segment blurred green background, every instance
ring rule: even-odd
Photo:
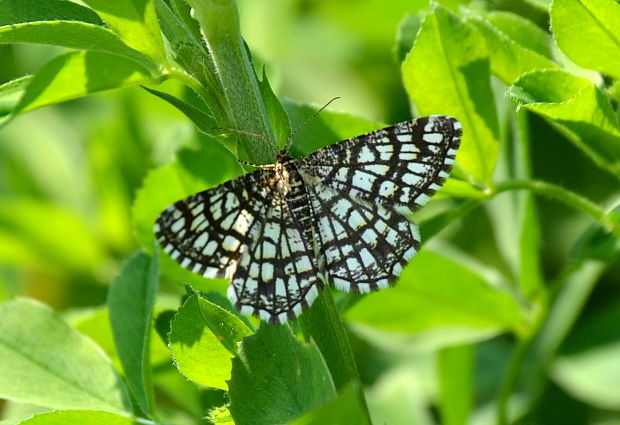
[[[170,163],[179,147],[193,146],[200,137],[190,122],[176,109],[138,87],[98,94],[20,115],[0,130],[0,301],[18,295],[39,299],[61,312],[103,305],[108,286],[119,271],[123,261],[139,248],[132,224],[132,204],[149,170]],[[278,97],[320,106],[335,96],[342,97],[330,108],[389,124],[411,118],[410,105],[402,85],[396,40],[400,22],[407,13],[414,14],[429,4],[421,0],[404,1],[356,0],[330,1],[297,0],[239,1],[243,35],[252,50],[255,64],[264,64]],[[530,423],[563,424],[620,424],[620,260],[606,266],[561,353],[567,357],[588,347],[587,355],[556,363],[555,378],[543,387]],[[428,352],[414,352],[400,358],[389,350],[366,350],[368,342],[361,339],[357,342],[362,375],[371,390],[370,407],[389,424],[417,415],[416,403],[434,394],[433,361]],[[600,204],[610,204],[618,195],[618,180],[592,164],[591,160],[543,120],[530,115],[533,177],[561,185]],[[558,203],[537,198],[541,229],[540,260],[546,280],[551,282],[569,263],[576,243],[592,223],[591,219]],[[477,209],[441,233],[438,239],[469,254],[488,270],[509,270],[509,259],[497,248],[498,230],[494,222],[502,197]],[[483,416],[492,414],[482,406],[495,395],[514,342],[511,336],[498,336],[474,347],[478,423],[486,423]],[[31,73],[62,50],[48,46],[2,45],[0,49],[0,83]],[[480,2],[481,6],[518,13],[547,30],[548,24],[544,10],[524,1]],[[499,107],[510,108],[500,83],[496,81]],[[163,291],[181,295],[182,287],[164,281]],[[167,82],[164,89],[175,94],[183,90],[176,82]],[[411,405],[409,416],[397,412]],[[430,423],[430,418],[418,418],[416,423]],[[459,4],[457,0],[441,2],[447,6]]]

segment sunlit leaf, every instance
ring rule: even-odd
[[[521,16],[515,13],[500,11],[493,11],[483,15],[492,25],[521,46],[549,59],[553,58],[551,38],[547,32],[532,21]]]
[[[614,0],[554,0],[550,12],[551,24],[554,35],[561,50],[574,62],[583,67],[600,71],[620,79],[620,24],[620,4]]]
[[[135,420],[129,417],[116,415],[108,412],[92,410],[61,410],[38,414],[27,420],[18,423],[21,425],[72,425],[76,424],[99,425],[139,425],[144,423]]]
[[[515,40],[496,27],[489,21],[481,17],[473,17],[468,21],[476,26],[478,30],[484,37],[488,46],[492,73],[505,83],[510,84],[520,76],[526,72],[538,69],[553,68],[558,67],[551,60],[519,43],[523,40]]]
[[[131,407],[126,387],[108,359],[92,341],[80,334],[68,325],[54,312],[46,306],[27,299],[19,299],[0,304],[0,359],[0,397],[57,409],[96,409],[114,412],[131,412]]]
[[[11,43],[31,43],[46,44],[79,49],[101,51],[126,57],[140,64],[151,71],[155,71],[156,65],[144,55],[128,47],[114,32],[103,26],[103,22],[92,10],[68,1],[32,0],[0,0],[0,44]]]
[[[463,128],[463,141],[457,157],[457,165],[478,183],[489,183],[497,159],[499,130],[493,94],[491,90],[489,59],[485,41],[474,28],[443,8],[437,5],[432,13],[425,16],[413,47],[402,66],[403,78],[407,92],[421,115],[441,114],[453,116],[461,121]]]
[[[402,332],[420,332],[440,327],[455,327],[480,329],[486,331],[496,329],[517,329],[522,325],[523,317],[519,306],[513,298],[506,293],[493,288],[480,276],[473,271],[451,260],[429,251],[421,251],[404,270],[395,287],[364,298],[347,312],[347,316],[350,320],[379,329]]]
[[[253,334],[250,330],[239,318],[196,294],[189,297],[178,312],[171,324],[170,339],[170,345],[177,367],[188,379],[205,386],[227,390],[228,388],[226,381],[230,379],[232,366],[231,361],[237,351],[237,343],[247,336]]]
[[[65,54],[54,58],[35,73],[25,91],[23,96],[13,112],[23,112],[47,105],[81,97],[99,91],[142,84],[151,82],[154,78],[145,68],[133,61],[120,56],[107,53],[91,51],[78,51]]]
[[[2,122],[2,116],[9,114],[19,102],[31,80],[32,76],[25,76],[7,82],[1,85],[0,86],[0,125]]]
[[[509,94],[525,108],[542,116],[561,127],[575,144],[601,166],[620,176],[620,127],[608,98],[595,86],[589,81],[572,75],[558,69],[537,71],[525,75],[517,80],[509,89]]]
[[[85,3],[92,7],[101,17],[123,40],[128,46],[149,56],[159,64],[166,64],[166,59],[164,45],[152,0],[133,0],[123,1],[93,0],[85,0]]]

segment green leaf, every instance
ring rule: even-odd
[[[56,57],[39,69],[32,79],[19,103],[12,113],[23,112],[47,105],[61,102],[105,90],[136,85],[153,82],[154,78],[144,68],[133,61],[119,56],[101,52],[87,51],[80,51],[69,53]]]
[[[207,418],[212,424],[217,425],[235,425],[231,415],[228,409],[228,405],[222,406],[211,410]]]
[[[104,25],[103,21],[93,10],[69,1],[57,0],[0,0],[0,27],[7,27],[24,23],[35,22],[62,21],[71,21],[88,23],[100,26]]]
[[[543,10],[547,11],[549,9],[552,0],[525,0],[525,2],[531,4],[531,5]]]
[[[207,135],[213,137],[222,132],[220,130],[216,129],[217,125],[216,121],[210,113],[201,110],[195,106],[188,103],[174,96],[167,93],[145,87],[144,89],[166,101],[185,114],[196,126],[198,130]]]
[[[211,113],[225,114],[220,103],[223,99],[212,62],[204,45],[202,37],[197,29],[198,23],[189,16],[189,6],[181,0],[172,2],[171,6],[175,9],[176,13],[170,7],[165,0],[155,0],[155,5],[161,28],[170,46],[170,53],[175,62],[179,64],[181,69],[179,71],[188,74],[188,78],[196,78],[208,94],[203,96],[204,101],[210,103]],[[218,115],[218,122],[226,122],[222,115]],[[182,11],[176,6],[182,6]]]
[[[501,11],[494,11],[485,14],[484,16],[492,25],[519,45],[549,59],[553,58],[551,47],[551,39],[548,33],[542,29],[530,20],[514,13]]]
[[[133,0],[121,1],[95,0],[85,0],[84,2],[93,8],[110,27],[130,47],[149,56],[158,64],[163,65],[167,63],[163,40],[152,0]]]
[[[365,401],[359,373],[347,330],[335,303],[331,291],[323,290],[312,305],[299,319],[299,325],[304,335],[310,335],[312,341],[320,352],[329,371],[336,390],[341,391],[351,385],[358,390],[359,410],[366,419],[359,424],[370,424],[370,415]]]
[[[620,24],[620,4],[614,0],[554,0],[550,9],[551,26],[559,47],[572,61],[583,67],[600,71],[620,79]]]
[[[441,400],[440,405],[441,416],[443,425],[459,425],[466,424],[471,411],[474,397],[473,390],[473,381],[474,351],[471,345],[445,348],[438,353],[438,362],[440,389],[440,396]]]
[[[420,363],[419,357],[425,359],[431,355],[422,356],[418,353],[407,356],[412,366],[393,368],[380,376],[373,386],[367,391],[369,407],[372,413],[373,423],[377,425],[434,425],[438,424],[428,406],[437,404],[436,395],[436,379],[423,372],[416,363]],[[429,385],[433,390],[429,392]],[[428,364],[428,359],[424,365]]]
[[[184,46],[191,46],[194,53],[208,60],[208,56],[201,46],[201,37],[196,36],[200,34],[195,34],[187,25],[180,15],[174,12],[169,4],[164,0],[155,0],[154,4],[162,31],[171,48],[173,54],[178,54],[178,50]],[[197,21],[192,22],[197,25]]]
[[[126,388],[110,361],[92,341],[80,334],[68,325],[54,312],[46,306],[27,299],[19,299],[0,304],[0,359],[0,396],[7,399],[24,402],[57,409],[95,409],[113,412],[131,412],[131,406]]]
[[[433,12],[424,18],[413,48],[402,65],[403,78],[407,92],[421,115],[440,114],[450,115],[460,120],[463,126],[463,141],[457,157],[457,165],[476,182],[489,184],[498,154],[499,141],[499,131],[494,98],[491,88],[489,62],[485,41],[474,28],[440,6],[436,5]]]
[[[407,14],[402,20],[399,25],[397,33],[397,38],[395,48],[395,55],[398,62],[399,63],[403,62],[414,44],[417,34],[419,30],[421,21],[420,16],[417,15]]]
[[[229,385],[230,410],[236,425],[268,425],[284,423],[329,400],[335,396],[335,389],[328,370],[318,349],[312,344],[303,344],[295,338],[287,327],[263,324],[255,335],[245,338],[239,349],[238,356],[233,359],[232,375]]]
[[[289,120],[285,110],[277,97],[272,90],[270,85],[264,67],[263,70],[262,80],[257,80],[259,87],[275,137],[276,144],[282,149],[288,148],[286,144],[291,134],[291,130]]]
[[[590,156],[597,164],[620,177],[620,129],[614,112],[607,97],[595,86],[587,80],[572,75],[560,70],[544,70],[530,73],[523,76],[514,83],[509,89],[509,94],[525,108],[538,114],[548,119],[559,126],[575,144]]]
[[[31,418],[19,423],[21,425],[74,425],[78,424],[91,425],[139,425],[145,422],[134,420],[128,417],[116,415],[108,412],[92,410],[59,410],[35,415]]]
[[[0,86],[0,128],[13,117],[11,113],[18,104],[31,81],[32,77],[30,74],[7,82],[1,85]]]
[[[620,384],[620,340],[612,344],[591,348],[581,353],[559,357],[554,363],[551,374],[555,382],[575,398],[598,408],[603,409],[616,410],[620,409],[620,393],[616,390]],[[617,322],[609,325],[617,326]]]
[[[367,296],[350,309],[346,315],[350,320],[380,329],[399,332],[421,332],[443,327],[471,328],[485,331],[494,330],[519,329],[522,325],[523,318],[518,304],[508,294],[492,288],[482,277],[462,265],[429,251],[421,251],[402,272],[400,279],[394,288]]]
[[[0,44],[11,43],[33,43],[53,45],[71,48],[101,51],[131,59],[145,68],[154,72],[158,66],[141,53],[128,47],[116,34],[104,26],[99,17],[92,10],[70,2],[43,0],[22,0],[14,1],[0,0]]]
[[[481,189],[481,188],[468,182],[454,178],[450,178],[446,180],[441,188],[435,196],[437,198],[450,197],[454,197],[474,199],[484,199],[486,195]]]
[[[572,396],[591,405],[601,409],[620,410],[620,395],[616,389],[620,383],[620,333],[617,326],[620,319],[620,303],[616,300],[608,300],[592,314],[582,316],[575,329],[571,332],[563,345],[563,353],[552,362],[551,373],[553,380]]]
[[[112,327],[117,353],[122,363],[126,378],[133,395],[144,412],[152,418],[154,411],[149,352],[150,344],[152,313],[158,276],[157,251],[152,258],[146,254],[139,253],[133,256],[124,266],[121,273],[115,280],[110,289],[108,296],[108,305],[110,321]]]
[[[232,366],[231,361],[237,351],[237,343],[247,336],[252,334],[249,328],[237,317],[198,295],[194,294],[187,299],[171,324],[170,339],[170,345],[177,367],[188,379],[205,386],[227,390],[228,388],[226,381],[230,379]]]
[[[355,424],[364,424],[366,420],[359,407],[357,395],[358,390],[353,387],[349,386],[342,391],[334,398],[305,414],[289,422],[288,425],[332,425]]]
[[[519,43],[521,40],[516,40],[510,37],[487,20],[479,17],[473,17],[468,21],[473,24],[484,37],[488,45],[492,73],[505,83],[510,84],[520,76],[525,73],[536,69],[555,68],[558,66],[549,59]]]

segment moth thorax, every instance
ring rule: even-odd
[[[282,162],[276,162],[275,167],[276,189],[281,196],[284,197],[291,191],[289,180],[289,174],[286,168]]]

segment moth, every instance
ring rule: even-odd
[[[209,278],[229,278],[228,298],[242,314],[253,315],[273,324],[280,324],[297,317],[311,305],[326,284],[343,291],[368,293],[394,284],[406,263],[420,250],[419,228],[405,217],[424,205],[449,176],[460,142],[462,131],[460,122],[449,116],[435,115],[403,122],[327,146],[301,159],[293,159],[287,149],[279,151],[274,164],[260,166],[258,170],[176,202],[164,210],[155,222],[154,231],[164,251],[185,268]]]

